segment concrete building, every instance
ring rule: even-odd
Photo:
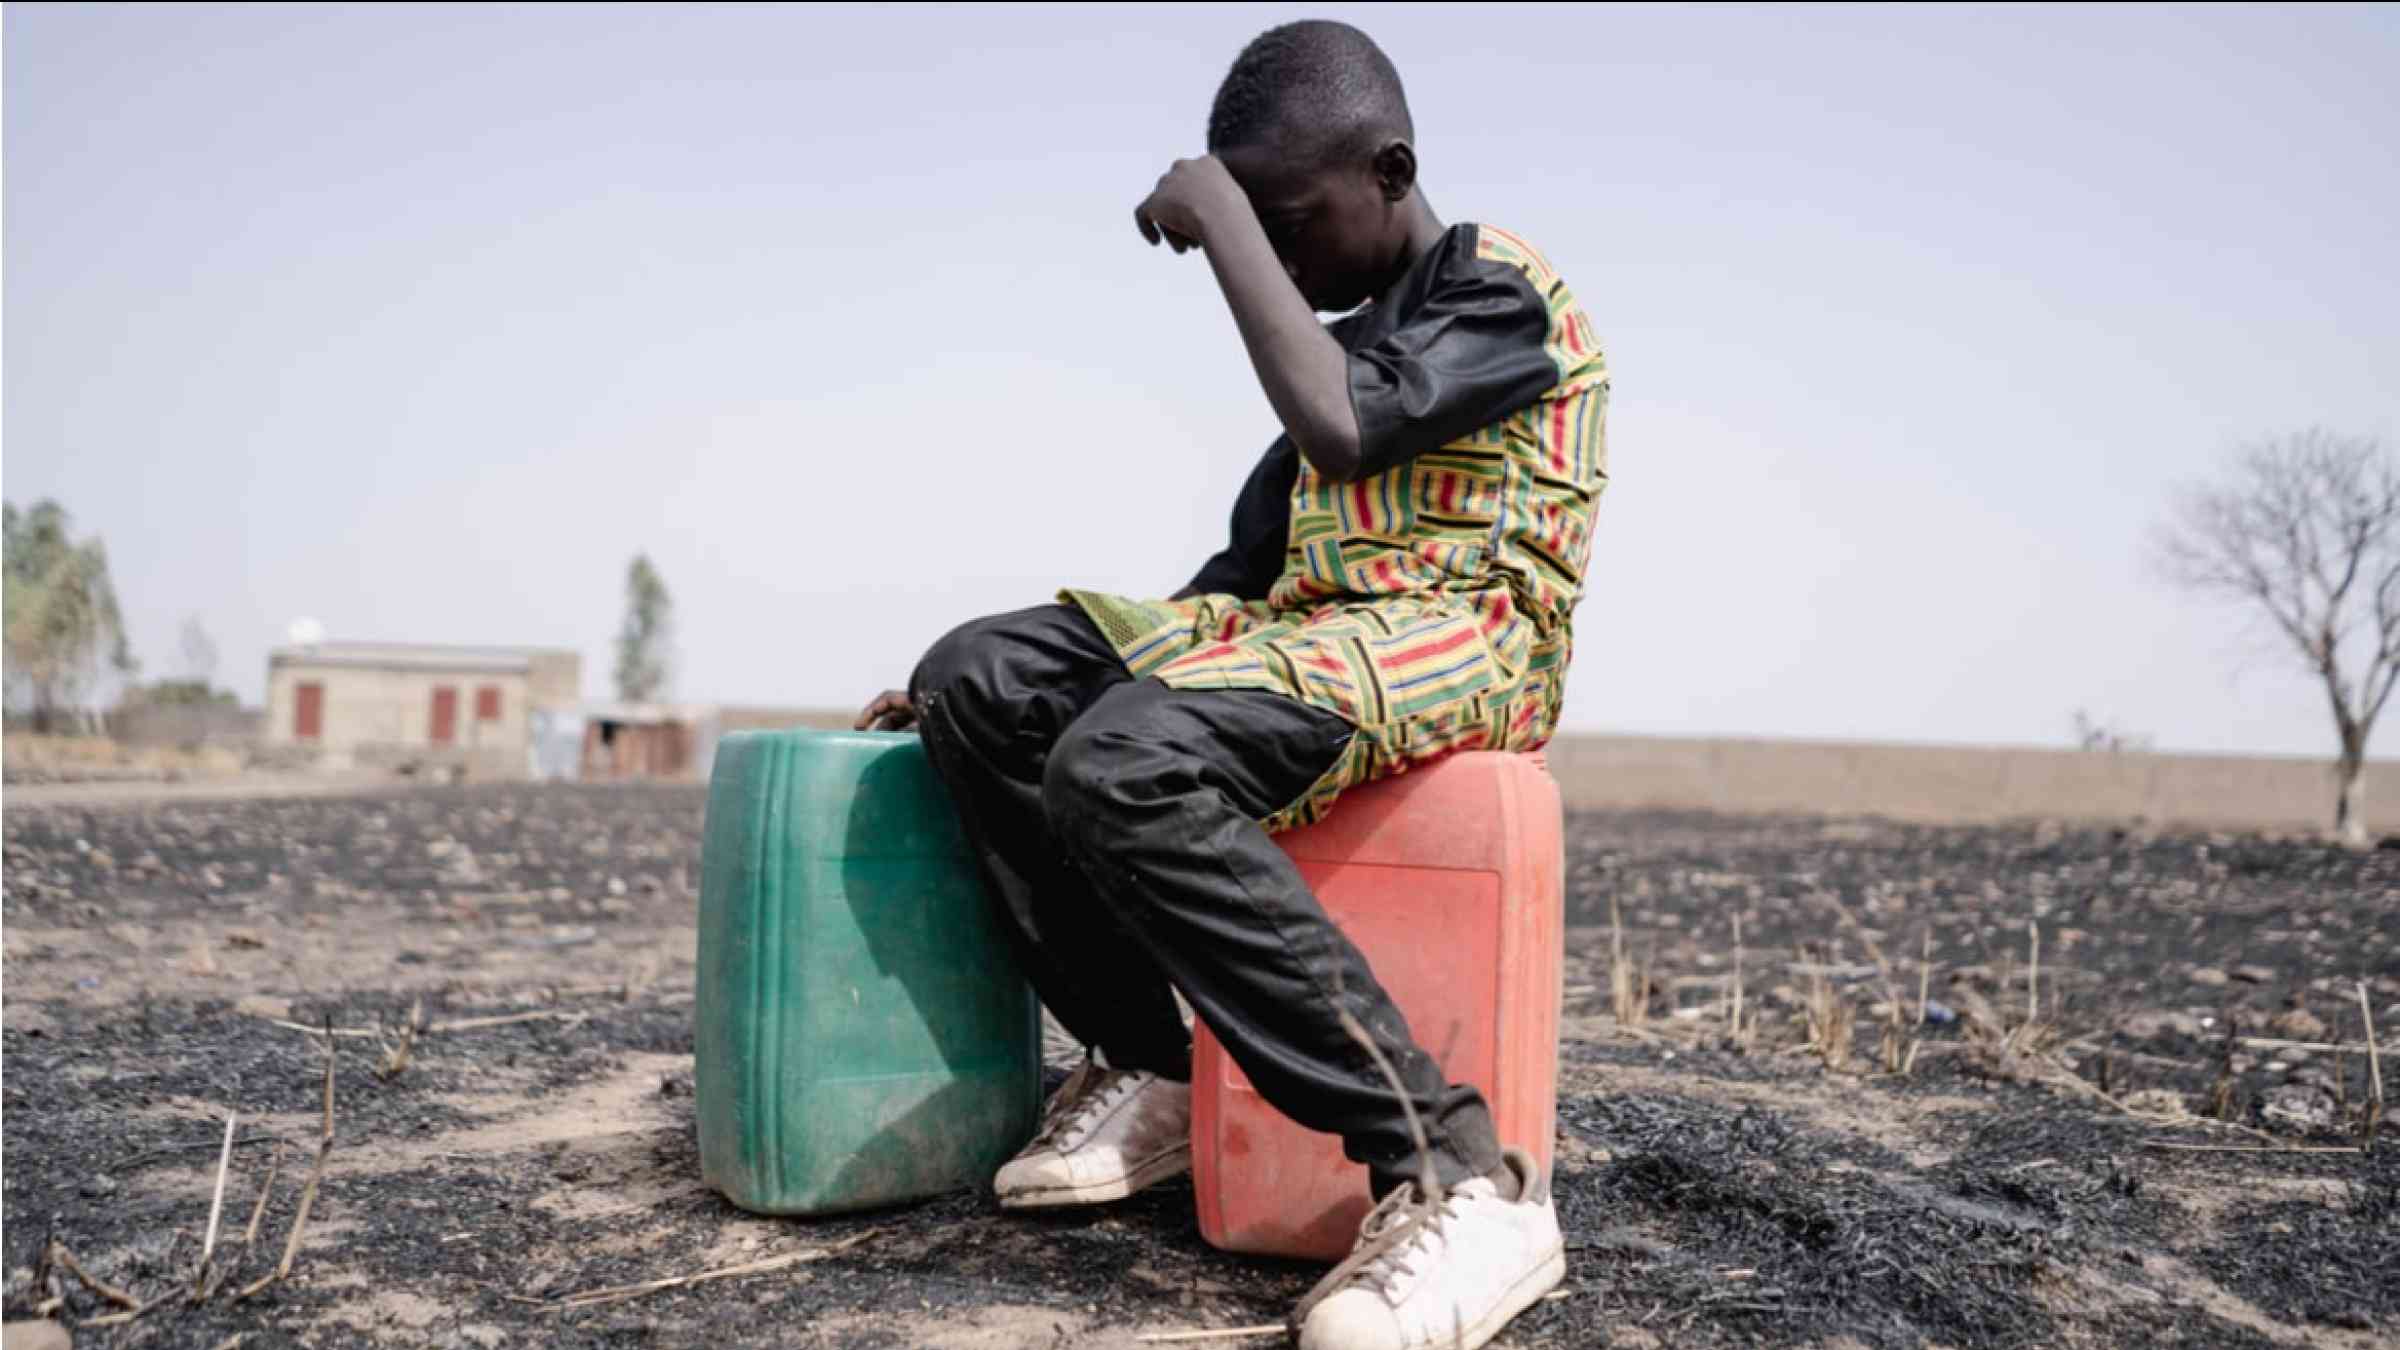
[[[706,781],[712,766],[718,733],[718,710],[712,706],[610,703],[595,703],[582,706],[583,732],[574,776],[583,781]]]
[[[270,653],[264,738],[270,745],[314,747],[328,766],[441,766],[461,768],[472,777],[523,777],[532,771],[535,715],[577,708],[580,698],[580,653],[553,649],[342,642],[319,642],[278,647]]]

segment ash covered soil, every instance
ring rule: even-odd
[[[811,1222],[747,1216],[701,1186],[692,1124],[690,1010],[700,789],[543,786],[424,789],[371,796],[9,807],[5,816],[5,1314],[75,1323],[78,1345],[1122,1345],[1152,1333],[1276,1323],[1315,1277],[1307,1266],[1219,1254],[1200,1241],[1185,1183],[1081,1214],[1023,1219],[970,1191],[887,1212]],[[2400,1044],[2400,855],[2251,836],[1622,813],[1576,816],[1568,835],[1570,933],[1555,1194],[1573,1252],[1564,1292],[1520,1318],[1499,1345],[2367,1346],[2400,1344],[2400,1129],[2387,1120],[2371,1155],[2356,1149],[2367,1093],[2358,984],[2390,1049]],[[200,1304],[178,1294],[125,1325],[90,1325],[114,1309],[42,1258],[54,1238],[92,1272],[146,1301],[192,1282],[227,1109],[241,1114],[218,1257],[227,1290]],[[325,1038],[281,1024],[336,1024],[336,1140],[289,1276],[236,1302],[278,1259],[319,1134]],[[822,1251],[786,1268],[582,1308],[556,1306],[577,1292]],[[393,1065],[412,1009],[428,1027]],[[256,1243],[241,1240],[273,1166]],[[1742,1024],[1731,1022],[1738,917]]]

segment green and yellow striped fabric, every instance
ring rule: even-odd
[[[1293,490],[1284,571],[1263,602],[1207,594],[1179,601],[1135,600],[1075,589],[1061,594],[1091,617],[1136,677],[1154,677],[1178,688],[1271,690],[1337,713],[1359,729],[1342,761],[1303,797],[1264,822],[1274,830],[1317,820],[1343,790],[1457,749],[1529,750],[1546,743],[1558,721],[1572,644],[1571,615],[1583,592],[1594,510],[1608,480],[1604,423],[1610,377],[1586,313],[1541,255],[1517,236],[1479,225],[1475,257],[1517,268],[1550,309],[1545,347],[1558,381],[1532,405],[1378,475],[1345,484],[1325,480],[1303,462]]]

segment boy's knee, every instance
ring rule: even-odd
[[[946,634],[929,647],[910,676],[909,689],[912,700],[921,702],[928,698],[973,697],[978,690],[985,688],[1002,644],[997,631],[1005,616],[995,616],[971,620]]]

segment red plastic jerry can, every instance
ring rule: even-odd
[[[1559,792],[1539,753],[1459,752],[1414,771],[1349,790],[1323,822],[1278,837],[1331,916],[1359,948],[1406,1018],[1413,1036],[1454,1081],[1473,1082],[1491,1104],[1502,1145],[1526,1149],[1547,1169],[1553,1152],[1563,947],[1563,822]],[[1343,1158],[1339,1138],[1302,1129],[1266,1103],[1203,1024],[1195,1032],[1192,1170],[1201,1232],[1212,1245],[1231,1251],[1332,1260],[1348,1253],[1369,1203],[1365,1168]]]

